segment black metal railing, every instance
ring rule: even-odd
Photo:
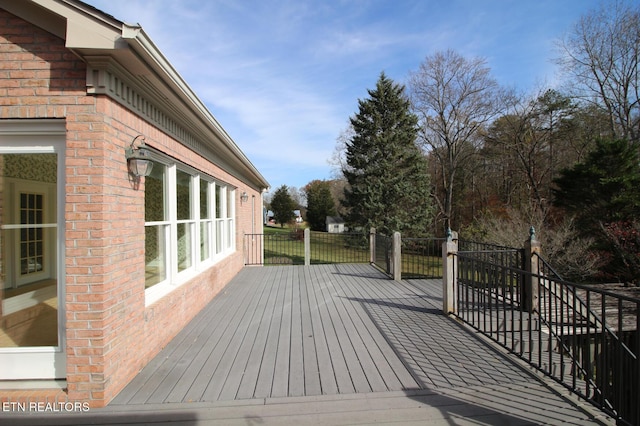
[[[531,329],[525,325],[532,319],[520,308],[521,289],[524,279],[521,268],[514,268],[489,261],[486,256],[477,256],[470,252],[459,252],[457,256],[457,310],[460,317],[477,329],[513,351],[517,353],[519,337],[516,333]]]
[[[482,260],[500,265],[504,265],[516,268],[525,269],[524,264],[524,249],[486,243],[460,239],[458,242],[458,251]]]
[[[539,292],[540,317],[562,351],[571,354],[576,369],[557,373],[569,375],[572,389],[618,419],[618,424],[640,425],[640,315],[640,300],[590,285],[582,285],[563,281],[545,260],[534,253],[538,261]]]
[[[244,239],[244,245],[245,265],[300,265],[304,264],[304,243],[303,234],[294,231],[290,233],[276,234],[245,234]]]
[[[401,275],[403,279],[422,278],[438,278],[442,277],[442,244],[448,239],[444,238],[402,238],[401,255]]]
[[[377,233],[371,235],[375,240],[375,246],[373,260],[374,258],[374,265],[376,266],[387,274],[391,274],[391,263],[392,241],[392,237]]]
[[[368,263],[370,260],[369,247],[369,238],[368,234],[362,233],[337,233],[315,232],[310,232],[310,264],[316,264],[339,263]]]
[[[457,255],[457,310],[460,318],[617,419],[620,424],[640,424],[640,365],[638,359],[640,352],[639,318],[640,300],[584,285],[563,281],[544,260],[534,253],[538,270],[527,272],[522,265],[523,253],[515,255],[514,249],[501,247],[491,255],[485,246],[476,251],[459,251]],[[536,308],[529,312],[522,300],[523,286],[532,285],[537,289]]]
[[[305,265],[305,246],[303,230],[295,230],[289,233],[277,234],[244,234],[244,249],[245,265]],[[310,231],[310,256],[309,260],[311,264],[342,263],[368,263],[370,259],[369,250],[368,234],[360,233],[327,233]]]

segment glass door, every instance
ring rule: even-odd
[[[64,281],[61,275],[60,250],[64,237],[60,197],[64,190],[62,184],[63,146],[5,146],[4,139],[0,149],[0,366],[0,380],[15,379],[53,379],[66,377],[64,342]]]

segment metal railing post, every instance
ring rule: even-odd
[[[524,242],[524,256],[525,270],[528,274],[525,274],[522,290],[521,300],[523,304],[523,309],[530,313],[537,312],[539,308],[539,275],[540,271],[539,264],[539,257],[541,253],[541,246],[540,242],[536,240],[534,227],[530,227],[530,237]]]
[[[447,241],[443,243],[442,248],[443,270],[443,314],[457,314],[456,292],[457,288],[456,269],[457,271],[457,258],[458,244],[454,242],[450,229],[447,236]]]
[[[395,231],[393,235],[392,246],[392,273],[394,281],[401,281],[402,277],[401,256],[401,236],[400,232]]]

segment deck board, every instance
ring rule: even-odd
[[[346,281],[349,285],[345,287],[345,296],[342,300],[346,303],[349,302],[347,311],[349,315],[349,320],[353,325],[354,329],[358,331],[359,337],[363,344],[367,349],[368,355],[367,360],[371,360],[370,362],[368,378],[373,378],[377,381],[371,384],[373,391],[392,390],[400,390],[404,388],[393,369],[389,363],[389,356],[395,360],[396,358],[391,351],[383,351],[379,347],[389,348],[388,343],[382,339],[376,339],[377,336],[381,336],[378,330],[372,322],[361,304],[353,302],[353,295],[360,285],[356,277],[349,276]],[[380,279],[384,279],[381,274]]]
[[[355,392],[354,386],[344,353],[337,334],[336,325],[332,314],[335,310],[334,303],[334,298],[336,294],[336,290],[330,281],[316,274],[316,281],[317,285],[316,292],[319,293],[318,297],[324,302],[318,304],[318,312],[323,325],[324,334],[327,346],[326,349],[329,355],[336,386],[335,393],[351,393]],[[330,393],[329,388],[325,388],[326,393]]]
[[[289,384],[290,353],[291,343],[292,310],[293,302],[293,274],[290,273],[285,276],[281,276],[280,279],[284,285],[284,291],[281,309],[281,313],[275,364],[274,368],[270,395],[274,397],[283,397],[288,396]],[[269,389],[266,385],[261,388],[265,390],[268,394],[261,393],[258,397],[264,397],[268,396]],[[265,378],[264,381],[269,380]]]
[[[254,297],[249,298],[248,308],[238,324],[228,342],[220,342],[224,345],[225,350],[216,369],[200,400],[235,399],[238,387],[243,374],[253,337],[257,331],[258,322],[271,286],[255,286]]]
[[[174,368],[168,373],[159,387],[146,402],[175,402],[182,401],[186,393],[202,372],[203,366],[219,342],[219,337],[225,329],[213,326],[219,323],[224,323],[223,319],[234,312],[236,305],[247,292],[239,292],[238,298],[231,299],[218,310],[199,317],[194,332],[186,334],[186,338],[180,341],[176,350],[172,352],[171,356],[167,356],[163,362],[167,364],[173,364]],[[192,352],[190,343],[200,341],[204,343],[198,350]],[[190,367],[185,370],[185,366]]]
[[[236,305],[245,299],[249,291],[249,285],[241,291],[237,291],[238,297],[225,309],[221,309],[219,315],[206,315],[204,320],[207,325],[209,336],[201,336],[198,340],[193,340],[194,350],[191,360],[191,365],[187,368],[182,367],[183,374],[166,398],[166,402],[176,403],[186,400],[199,400],[212,376],[219,361],[219,357],[224,349],[224,343],[228,341],[230,335],[234,332],[234,327],[245,312]]]
[[[319,381],[321,394],[336,394],[338,391],[337,383],[329,349],[325,327],[330,326],[322,321],[321,309],[327,302],[322,291],[325,284],[320,281],[314,269],[307,268],[309,279],[307,289],[310,306],[314,307],[310,311],[311,322],[317,361],[317,366],[320,382]]]
[[[300,289],[298,273],[300,268],[293,266],[293,271],[292,290],[291,320],[289,371],[289,381],[288,396],[300,396],[304,395],[304,351],[302,335],[302,299]]]
[[[260,398],[270,396],[276,369],[276,364],[280,334],[280,325],[282,321],[282,312],[283,308],[286,284],[282,282],[282,271],[279,271],[276,277],[277,286],[274,290],[274,295],[273,304],[269,321],[269,326],[264,347],[264,352],[260,361],[259,369],[257,373],[254,390],[252,397]]]
[[[242,399],[253,398],[260,371],[263,365],[271,324],[274,317],[275,302],[277,295],[279,284],[276,280],[275,285],[271,287],[262,310],[260,305],[255,315],[261,315],[258,324],[254,325],[255,335],[249,334],[245,336],[245,348],[251,347],[250,352],[247,350],[246,364],[243,357],[239,358],[241,361],[240,367],[244,370],[240,380],[238,389],[236,394],[233,394],[232,388],[229,392],[231,399]]]
[[[318,419],[303,414],[305,409],[321,410],[326,421],[339,411],[342,404],[365,417],[391,421],[397,417],[376,413],[387,401],[400,420],[404,401],[420,401],[422,413],[439,412],[443,419],[458,419],[467,415],[508,421],[509,410],[520,413],[513,418],[535,423],[545,416],[544,407],[552,407],[559,420],[566,417],[560,413],[585,413],[576,404],[568,402],[538,377],[467,328],[441,313],[441,282],[437,280],[410,280],[395,283],[370,265],[315,265],[301,266],[247,267],[110,403],[109,409],[126,411],[132,407],[178,407],[196,402],[207,408],[198,418],[224,419],[224,410],[244,410],[245,416],[255,412],[272,413],[274,419],[318,423]],[[526,394],[531,413],[519,409],[521,394]],[[357,406],[367,400],[367,395],[377,398],[374,405]],[[407,413],[418,418],[420,412],[409,409]],[[323,401],[330,402],[329,406],[312,406]],[[445,412],[455,410],[453,418]]]
[[[263,286],[258,286],[247,293],[247,297],[237,305],[237,311],[226,324],[221,322],[219,328],[214,325],[214,329],[224,328],[224,332],[217,341],[207,342],[213,350],[183,399],[193,401],[217,400],[229,374],[233,374],[231,369],[239,348],[242,343],[246,330],[261,296],[267,288]],[[235,284],[244,284],[240,282]]]
[[[312,310],[318,309],[311,304],[310,298],[309,279],[309,268],[300,268],[301,279],[299,283],[300,292],[301,334],[303,360],[304,382],[304,395],[321,395],[320,375],[317,354],[316,339],[322,336],[315,336],[314,333],[312,319]]]

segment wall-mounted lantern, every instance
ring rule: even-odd
[[[150,157],[150,152],[144,143],[145,139],[143,135],[138,135],[132,140],[130,147],[126,149],[125,154],[127,160],[129,172],[135,176],[149,176],[153,168],[153,162]],[[138,147],[133,146],[138,138],[141,138],[141,142]]]
[[[240,197],[242,203],[246,203],[248,200],[248,195],[247,193],[243,191]]]

